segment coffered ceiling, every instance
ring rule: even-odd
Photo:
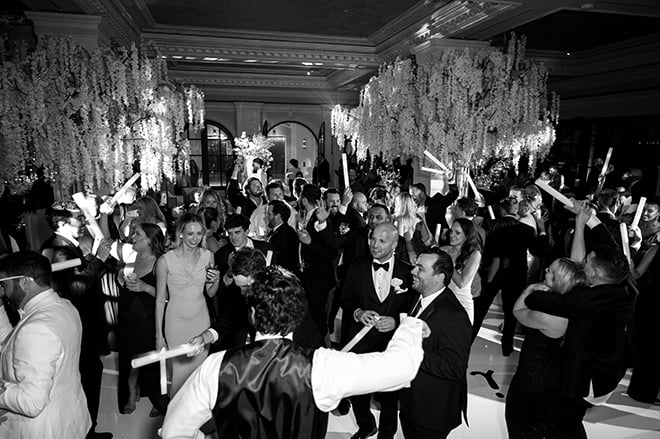
[[[140,38],[153,41],[167,60],[173,77],[183,82],[196,84],[203,88],[209,101],[243,101],[297,103],[356,103],[358,89],[377,71],[378,66],[399,56],[409,56],[414,48],[432,39],[445,38],[488,41],[495,45],[503,45],[512,31],[527,36],[529,53],[547,63],[556,81],[584,74],[592,58],[633,47],[638,39],[652,45],[660,41],[660,0],[602,0],[598,1],[562,0],[276,0],[5,0],[0,10],[10,30],[20,28],[24,11],[73,13],[102,16],[101,30],[123,45]],[[645,62],[660,66],[657,54],[651,54]],[[650,85],[660,88],[659,79]]]

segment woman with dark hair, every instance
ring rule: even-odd
[[[576,286],[586,283],[582,265],[568,258],[561,258],[556,260],[546,269],[544,282],[530,285],[515,303],[513,313],[520,323],[527,327],[518,363],[518,367],[509,387],[506,402],[505,415],[509,438],[543,438],[550,439],[556,437],[549,414],[549,407],[554,403],[553,399],[559,385],[559,372],[560,349],[568,323],[567,319],[528,309],[525,304],[525,298],[533,291],[552,291],[563,295]]]
[[[449,239],[450,245],[441,247],[441,249],[450,255],[454,263],[454,272],[449,287],[456,296],[467,312],[470,322],[473,323],[474,319],[474,308],[473,297],[477,297],[480,292],[480,285],[481,281],[478,273],[482,256],[482,249],[481,240],[477,231],[472,221],[466,218],[458,218],[453,223],[450,230]]]
[[[147,223],[155,224],[161,228],[164,236],[166,236],[167,230],[167,220],[154,199],[148,196],[144,196],[137,199],[134,206],[137,208],[137,212],[138,218],[140,218],[142,222]]]
[[[156,303],[155,308],[156,350],[166,346],[172,348],[187,342],[210,326],[210,317],[204,293],[211,297],[217,292],[219,284],[219,271],[215,269],[213,254],[206,247],[206,229],[202,218],[194,214],[185,214],[179,220],[176,231],[174,247],[159,259],[157,264]],[[193,358],[185,357],[177,357],[172,360],[172,383],[169,395],[174,395],[192,372],[201,364],[208,354],[208,347],[204,353]]]
[[[117,279],[119,290],[117,335],[119,366],[118,401],[120,413],[126,414],[134,412],[141,391],[149,397],[158,409],[164,409],[158,404],[159,396],[158,380],[159,372],[157,367],[149,366],[139,369],[132,369],[130,363],[134,356],[155,349],[155,304],[156,282],[155,269],[156,261],[164,252],[164,236],[159,226],[151,223],[137,223],[132,234],[133,249],[136,253],[135,262],[124,266],[120,271]]]

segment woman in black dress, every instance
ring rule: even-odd
[[[130,364],[133,357],[142,353],[155,349],[155,290],[156,280],[154,269],[157,260],[164,251],[164,236],[160,226],[150,223],[139,223],[134,226],[133,241],[133,248],[137,254],[133,264],[127,264],[119,273],[118,280],[120,287],[117,331],[119,370],[118,401],[120,413],[133,413],[141,392],[149,397],[156,408],[160,408],[159,397],[159,374],[158,365],[146,366],[140,369],[132,369]]]
[[[566,319],[535,311],[530,310],[525,306],[524,299],[533,291],[552,291],[564,294],[577,285],[584,283],[584,274],[580,264],[568,258],[561,258],[554,261],[546,270],[544,282],[533,284],[527,287],[514,306],[513,314],[526,328],[524,341],[519,358],[518,367],[509,387],[506,400],[505,415],[509,438],[532,438],[547,439],[556,437],[550,421],[549,412],[559,381],[559,352],[568,323]]]

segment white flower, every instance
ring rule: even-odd
[[[408,291],[408,288],[403,289],[401,288],[403,284],[403,280],[399,278],[392,278],[390,284],[395,294],[399,294],[404,293]]]

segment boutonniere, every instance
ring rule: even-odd
[[[403,283],[403,280],[398,278],[393,278],[391,281],[391,287],[393,290],[395,294],[399,294],[404,293],[408,291],[408,288],[403,289],[402,287]]]

